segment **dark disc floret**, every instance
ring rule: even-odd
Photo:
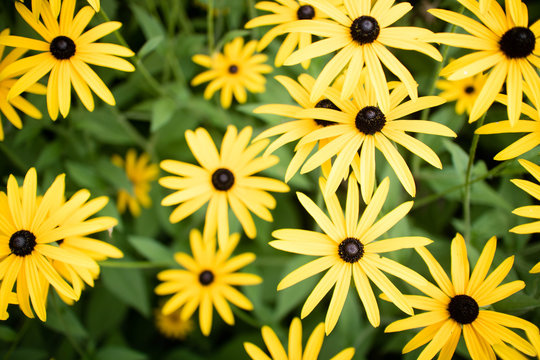
[[[206,286],[210,284],[214,281],[214,275],[211,271],[207,270],[203,270],[199,275],[199,281],[202,285]]]
[[[475,89],[473,86],[467,86],[464,90],[466,94],[470,94],[474,93]]]
[[[478,316],[479,312],[479,307],[477,302],[471,297],[467,295],[455,295],[451,300],[448,306],[448,310],[452,319],[461,324],[469,324],[473,322]]]
[[[330,109],[338,111],[342,110],[334,104],[331,100],[327,99],[323,99],[318,102],[315,106],[315,108],[321,108]],[[335,124],[334,122],[320,119],[314,119],[315,122],[320,126],[326,127],[327,126]]]
[[[9,247],[12,253],[18,256],[22,256],[23,257],[31,254],[36,245],[36,238],[34,234],[29,231],[25,230],[19,230],[13,234],[10,238],[9,243]]]
[[[235,74],[237,73],[239,69],[237,65],[230,65],[228,69],[228,72],[231,74]]]
[[[536,40],[535,35],[529,28],[523,27],[514,27],[506,32],[500,39],[499,44],[501,51],[509,58],[523,58],[529,56],[533,51],[535,47]]]
[[[298,8],[297,13],[297,18],[300,20],[309,20],[314,18],[315,16],[315,11],[313,7],[309,5],[303,5]]]
[[[73,40],[68,37],[64,36],[57,36],[51,41],[50,46],[50,51],[55,58],[59,60],[63,60],[71,58],[75,54],[76,50],[76,46]]]
[[[215,170],[211,178],[214,188],[221,191],[226,191],[230,189],[233,185],[235,181],[234,174],[229,170],[224,168],[220,168]]]
[[[355,125],[358,130],[367,135],[372,135],[382,130],[386,122],[385,116],[379,108],[374,106],[366,106],[357,113],[355,120]]]
[[[352,39],[361,45],[371,43],[375,41],[379,35],[380,31],[379,25],[376,19],[370,16],[364,16],[359,17],[354,20],[350,27],[350,32]]]
[[[364,253],[364,246],[358,239],[349,237],[344,240],[339,244],[338,249],[338,253],[341,259],[349,263],[354,263],[361,259]]]

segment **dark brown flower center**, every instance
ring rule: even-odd
[[[467,86],[464,90],[466,94],[470,94],[474,93],[475,89],[473,86]]]
[[[50,46],[50,51],[55,58],[59,60],[69,59],[75,54],[76,50],[76,46],[73,40],[68,37],[64,36],[57,36],[51,41]]]
[[[338,111],[342,110],[334,104],[331,100],[327,99],[324,99],[320,101],[315,105],[315,108],[321,108],[330,109]],[[320,126],[326,127],[327,126],[335,124],[334,122],[320,119],[314,119],[315,122]]]
[[[199,275],[199,281],[202,285],[206,286],[210,284],[214,281],[214,275],[211,271],[207,270],[203,270]]]
[[[13,234],[10,238],[9,243],[9,247],[12,253],[18,256],[24,257],[31,254],[36,245],[36,238],[34,234],[26,230],[19,230]]]
[[[380,32],[380,28],[378,23],[376,19],[370,16],[361,16],[354,20],[350,27],[350,32],[352,39],[361,45],[371,43],[376,40]]]
[[[514,27],[506,32],[500,39],[499,44],[501,51],[509,58],[523,58],[529,56],[533,51],[535,47],[536,40],[535,35],[529,28],[521,27]]]
[[[360,110],[357,115],[355,119],[355,125],[358,130],[367,135],[372,135],[382,130],[386,122],[385,116],[379,108],[374,106],[367,106]]]
[[[452,319],[461,324],[470,324],[478,317],[479,313],[479,307],[477,302],[471,297],[467,295],[455,295],[451,300],[448,306],[448,310]]]
[[[238,70],[238,66],[234,65],[230,65],[228,69],[228,72],[231,74],[235,74],[237,73],[239,69]]]
[[[306,20],[313,19],[315,15],[315,11],[313,7],[309,5],[303,5],[298,8],[297,13],[297,17],[299,20],[308,19]]]
[[[347,238],[341,242],[338,247],[338,253],[341,259],[345,261],[350,263],[354,263],[361,259],[364,253],[364,247],[362,243],[358,239],[354,238]]]
[[[218,168],[212,175],[211,181],[215,189],[222,191],[226,191],[230,189],[233,185],[235,180],[233,173],[229,170],[224,168]]]

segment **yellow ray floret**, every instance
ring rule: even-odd
[[[448,102],[452,101],[456,101],[455,112],[460,115],[464,113],[470,114],[473,105],[485,81],[485,77],[481,72],[475,76],[455,81],[443,80],[438,80],[436,83],[437,88],[442,90],[439,96],[443,98]]]
[[[15,3],[16,9],[23,18],[44,40],[39,40],[17,36],[0,36],[0,44],[37,51],[39,54],[21,59],[3,69],[0,76],[13,76],[13,74],[24,74],[11,88],[8,94],[8,99],[12,99],[28,89],[44,76],[50,72],[47,87],[47,106],[50,117],[55,120],[60,112],[64,118],[68,115],[71,103],[71,85],[85,107],[92,112],[94,108],[94,102],[91,90],[107,104],[115,105],[114,96],[105,84],[88,64],[106,67],[129,72],[136,70],[132,64],[121,57],[129,57],[135,55],[129,48],[114,44],[96,42],[97,40],[121,27],[121,23],[112,21],[101,24],[85,32],[83,32],[96,12],[89,6],[84,7],[74,16],[75,0],[63,0],[58,20],[53,14],[50,2],[42,0],[41,9],[42,22],[32,16],[31,12],[20,2]]]
[[[486,244],[471,274],[470,273],[465,240],[458,233],[451,243],[451,280],[441,266],[426,248],[416,248],[428,267],[438,287],[428,282],[412,284],[428,296],[405,295],[407,301],[412,307],[426,311],[411,317],[393,322],[384,331],[393,332],[416,328],[424,328],[405,345],[403,353],[409,352],[427,343],[417,359],[422,360],[432,359],[439,352],[439,360],[451,360],[462,333],[470,356],[474,360],[496,359],[495,354],[507,359],[508,354],[513,354],[512,359],[525,359],[519,352],[536,357],[540,340],[539,329],[533,324],[514,316],[482,308],[504,299],[525,287],[524,281],[515,281],[500,285],[511,269],[514,257],[510,257],[503,261],[492,273],[488,275],[496,249],[496,238],[491,238]],[[525,331],[530,341],[525,340],[509,328],[516,328]]]
[[[199,308],[199,324],[202,332],[206,337],[211,333],[213,308],[215,307],[221,318],[229,325],[234,325],[234,317],[228,301],[245,310],[252,310],[253,306],[250,300],[232,286],[239,285],[243,286],[259,284],[262,280],[258,275],[236,272],[255,260],[255,255],[251,253],[245,253],[229,258],[236,247],[240,238],[239,234],[232,234],[224,247],[216,251],[216,242],[215,237],[203,239],[199,230],[192,230],[190,234],[190,243],[193,257],[183,253],[175,253],[175,260],[186,270],[171,269],[160,272],[157,276],[163,282],[156,287],[155,292],[159,295],[175,294],[162,306],[162,315],[168,315],[180,309],[180,319],[185,322],[190,318],[197,308]]]

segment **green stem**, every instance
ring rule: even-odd
[[[214,34],[214,0],[208,0],[207,24],[207,33],[208,41],[209,53],[213,55],[215,43]]]
[[[455,191],[461,190],[465,187],[465,183],[450,187],[443,191],[438,193],[427,196],[415,201],[414,206],[414,210],[427,205]],[[470,186],[475,183],[495,176],[504,170],[508,165],[514,161],[514,158],[501,163],[483,175],[472,179],[469,182]]]
[[[2,142],[0,142],[0,150],[3,154],[4,152],[5,157],[11,161],[15,167],[23,173],[27,173],[25,172],[29,169],[28,168],[22,160],[13,152]]]
[[[88,359],[89,357],[87,356],[79,345],[71,335],[70,330],[65,322],[63,315],[60,310],[58,303],[57,296],[52,296],[52,303],[56,313],[58,317],[62,327],[64,330],[64,334],[71,345],[78,354],[80,359]]]
[[[156,161],[156,155],[153,147],[150,142],[139,133],[133,126],[127,118],[123,114],[116,110],[116,114],[115,118],[119,124],[126,132],[144,151],[148,153],[153,161]]]
[[[235,307],[231,307],[233,311],[233,312],[237,317],[241,319],[246,323],[258,329],[262,327],[261,326],[257,320],[243,311]]]
[[[11,345],[9,349],[5,354],[3,358],[3,360],[8,360],[16,349],[18,345],[28,330],[30,325],[31,320],[29,318],[25,318],[25,320],[21,328],[17,333],[17,335],[15,339]]]
[[[103,261],[99,263],[101,266],[111,268],[123,268],[130,269],[134,268],[143,269],[157,268],[170,267],[172,263],[168,262],[164,262],[158,263],[159,262],[141,261],[114,261],[106,260],[108,261]]]
[[[185,11],[185,7],[183,1],[180,7],[179,6],[178,20],[183,31],[187,34],[191,34],[194,32],[193,27],[190,20]]]
[[[169,96],[162,87],[159,81],[155,79],[146,67],[139,56],[136,53],[131,60],[134,65],[143,77],[151,87],[157,95],[164,96]],[[127,42],[123,36],[119,31],[115,31],[115,35],[122,46],[130,48]],[[107,22],[111,21],[107,14],[106,14],[102,6],[100,13],[104,20]]]
[[[475,156],[479,139],[479,134],[475,132],[473,136],[471,147],[469,153],[469,158],[466,170],[465,177],[465,184],[463,200],[463,208],[465,227],[465,235],[464,237],[466,242],[470,242],[471,232],[471,208],[470,204],[471,182],[470,183],[474,162]],[[477,129],[483,125],[487,112],[487,110],[477,123]]]

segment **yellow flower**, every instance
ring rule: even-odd
[[[303,109],[312,108],[322,108],[340,110],[343,102],[339,96],[330,98],[325,97],[321,97],[311,101],[309,97],[315,81],[309,74],[301,74],[298,78],[298,83],[288,77],[279,75],[274,78],[283,85],[299,106],[295,105],[281,104],[270,104],[261,106],[255,109],[253,113],[273,114],[298,119],[298,112]],[[260,133],[253,141],[277,135],[282,134],[279,138],[269,145],[264,155],[269,154],[280,147],[290,142],[301,139],[315,130],[326,127],[335,123],[324,120],[315,119],[303,119],[286,122],[275,126]],[[295,148],[295,153],[287,169],[285,176],[285,181],[288,182],[295,174],[311,152],[317,143],[317,141],[304,144]],[[332,164],[328,160],[323,166],[329,167]],[[331,138],[323,140],[321,144],[326,144]]]
[[[41,11],[42,5],[44,2],[43,6],[47,6],[45,0],[32,0],[31,5],[32,3],[32,12],[37,20]],[[61,7],[61,0],[47,0],[50,5],[52,14],[56,17],[59,15]],[[95,12],[100,12],[100,0],[87,0],[90,5],[91,5]],[[21,1],[24,2],[24,0]]]
[[[438,95],[448,101],[456,101],[456,105],[455,110],[457,114],[462,115],[465,111],[469,114],[481,88],[482,88],[485,81],[485,77],[481,72],[473,77],[466,78],[454,81],[444,80],[438,80],[436,83],[437,88],[444,90]]]
[[[253,93],[257,93],[264,92],[266,80],[262,74],[270,73],[272,70],[271,66],[263,63],[267,60],[267,56],[263,54],[254,54],[257,44],[255,40],[249,41],[244,47],[244,40],[240,36],[225,44],[223,54],[218,52],[214,53],[211,57],[206,55],[198,54],[193,56],[192,60],[199,65],[211,69],[196,76],[190,83],[194,86],[210,81],[204,92],[205,99],[210,99],[217,90],[221,89],[221,105],[225,108],[230,108],[233,95],[239,103],[245,103],[247,99],[246,89]]]
[[[37,181],[36,171],[33,167],[26,174],[22,188],[20,189],[14,176],[10,175],[7,186],[7,194],[0,191],[0,281],[0,314],[5,313],[13,286],[17,284],[16,291],[19,306],[26,316],[34,317],[29,303],[42,321],[46,321],[46,295],[50,283],[60,294],[72,300],[78,300],[78,294],[64,280],[52,266],[50,261],[57,261],[78,268],[92,268],[96,266],[95,261],[88,256],[56,246],[57,241],[72,237],[84,237],[92,233],[109,229],[116,225],[116,219],[108,217],[101,217],[85,220],[92,213],[93,205],[81,207],[91,194],[85,190],[79,191],[61,206],[64,194],[64,175],[59,175],[38,203],[36,195]]]
[[[469,118],[470,122],[476,121],[489,109],[506,80],[506,87],[508,95],[508,116],[512,127],[517,122],[521,112],[522,92],[524,82],[531,88],[534,102],[540,104],[540,78],[534,67],[540,67],[540,48],[537,41],[540,36],[540,19],[528,28],[528,14],[526,5],[519,0],[506,0],[506,14],[496,1],[489,1],[489,10],[485,13],[481,12],[478,3],[472,0],[458,0],[463,6],[474,14],[483,24],[473,20],[466,16],[448,10],[434,9],[428,10],[432,15],[462,28],[471,34],[439,33],[425,39],[453,46],[475,50],[475,52],[461,57],[442,69],[441,75],[453,81],[467,78],[492,68],[472,107]]]
[[[365,67],[374,86],[377,99],[383,111],[387,111],[390,107],[389,91],[381,62],[405,84],[412,99],[417,100],[417,84],[411,74],[385,46],[419,51],[439,61],[443,60],[440,54],[433,46],[418,38],[432,34],[430,30],[414,27],[389,27],[413,8],[409,3],[400,3],[392,7],[392,1],[377,0],[371,8],[371,0],[344,0],[344,9],[338,8],[327,1],[321,0],[304,0],[304,2],[327,14],[332,20],[299,20],[287,26],[287,31],[308,33],[326,38],[294,52],[285,62],[285,65],[291,65],[341,49],[325,66],[318,77],[311,94],[311,100],[321,97],[328,86],[348,64],[342,91],[342,98],[349,98],[359,83],[362,70]]]
[[[158,178],[159,167],[155,164],[149,164],[149,158],[148,154],[144,153],[138,158],[135,149],[129,149],[125,160],[118,155],[113,155],[112,162],[117,166],[123,168],[126,172],[127,177],[133,185],[132,196],[130,191],[123,189],[118,192],[117,206],[119,213],[124,213],[127,207],[128,207],[132,215],[136,217],[140,215],[141,211],[141,206],[147,208],[151,206],[151,199],[149,196],[151,182]]]
[[[167,315],[164,315],[162,311],[162,307],[155,310],[155,323],[158,330],[166,337],[171,339],[184,340],[189,333],[193,330],[193,322],[191,319],[183,320],[180,316],[180,310],[178,309]]]
[[[177,191],[165,197],[160,204],[164,206],[180,204],[170,215],[170,221],[175,224],[190,215],[208,202],[204,231],[206,238],[214,236],[217,230],[220,248],[226,245],[229,234],[228,208],[229,204],[249,238],[256,237],[256,228],[249,211],[267,221],[274,221],[269,210],[275,207],[277,201],[266,191],[287,192],[290,188],[279,180],[252,175],[276,164],[280,160],[275,156],[255,157],[268,145],[268,141],[260,141],[249,144],[252,132],[252,127],[246,127],[238,134],[236,127],[231,125],[227,129],[222,141],[220,154],[206,129],[200,128],[186,131],[186,138],[188,145],[200,166],[173,160],[163,160],[160,165],[162,169],[176,175],[159,178],[160,185]]]
[[[227,301],[245,310],[252,310],[253,305],[245,296],[233,287],[237,285],[241,286],[258,284],[263,280],[258,276],[253,274],[236,272],[241,268],[254,261],[256,256],[252,253],[244,253],[229,259],[240,239],[240,234],[232,234],[227,242],[226,246],[216,251],[216,242],[215,237],[203,239],[199,231],[194,229],[190,233],[190,244],[193,256],[183,253],[175,253],[175,260],[187,270],[172,269],[163,271],[158,274],[158,279],[164,282],[156,287],[155,292],[159,295],[175,294],[164,304],[162,311],[163,315],[168,315],[181,308],[180,313],[180,320],[187,321],[199,306],[199,324],[202,332],[206,337],[210,334],[212,323],[212,315],[214,306],[221,317],[227,324],[234,325],[234,316]]]
[[[300,319],[296,317],[292,320],[289,331],[288,346],[288,355],[279,339],[273,330],[268,326],[263,326],[261,331],[264,342],[269,352],[271,357],[265,354],[263,350],[251,343],[245,341],[244,347],[249,357],[254,360],[296,360],[303,359],[316,360],[322,347],[324,339],[324,324],[320,323],[312,332],[307,341],[304,351],[302,351],[302,325]],[[354,355],[356,349],[349,347],[334,356],[329,360],[350,360]]]
[[[540,344],[540,336],[538,328],[533,324],[518,317],[480,308],[495,303],[522,289],[526,284],[522,281],[515,281],[500,285],[512,267],[514,256],[507,258],[487,277],[496,249],[496,238],[492,237],[485,246],[470,276],[466,245],[462,236],[458,233],[451,244],[451,268],[452,282],[441,267],[426,248],[416,248],[428,267],[438,287],[430,283],[412,284],[428,296],[412,295],[405,295],[407,301],[412,307],[427,311],[420,314],[391,323],[384,332],[394,332],[424,327],[403,349],[403,353],[409,352],[427,343],[429,343],[419,355],[418,360],[432,359],[440,350],[439,359],[451,359],[456,348],[462,332],[469,353],[473,360],[496,359],[495,354],[512,354],[514,359],[524,358],[516,349],[530,356],[537,355],[535,347],[507,327],[523,329],[535,344]],[[507,346],[505,342],[513,346]]]
[[[337,124],[327,128],[315,130],[300,141],[299,145],[333,137],[329,143],[323,146],[307,160],[300,172],[305,173],[313,170],[332,157],[337,154],[328,177],[328,184],[324,191],[326,196],[335,191],[348,172],[350,164],[361,185],[362,197],[367,204],[370,200],[375,182],[375,148],[380,150],[409,194],[415,197],[416,189],[413,176],[405,161],[391,141],[398,143],[422,158],[430,164],[438,168],[443,168],[440,160],[433,150],[420,141],[405,132],[413,132],[455,137],[456,135],[451,129],[439,123],[425,120],[404,120],[400,118],[421,110],[442,104],[446,100],[437,96],[427,96],[403,102],[408,94],[403,83],[394,88],[390,96],[390,108],[385,112],[376,99],[374,87],[371,82],[367,80],[355,89],[352,100],[346,100],[346,106],[342,103],[341,111],[317,108],[298,111],[299,118],[314,118],[333,122]],[[333,99],[338,95],[331,95],[334,90],[329,88],[325,94]]]
[[[297,229],[282,229],[273,232],[272,236],[278,239],[269,243],[273,247],[283,251],[319,257],[287,275],[278,285],[278,290],[284,289],[316,274],[329,269],[309,295],[301,311],[302,319],[307,316],[330,290],[335,285],[325,321],[325,331],[328,335],[337,323],[347,296],[351,280],[353,279],[359,296],[363,304],[369,321],[376,328],[380,323],[380,313],[369,280],[390,296],[394,304],[403,311],[409,314],[413,313],[412,308],[408,305],[400,291],[395,287],[381,270],[407,281],[422,281],[420,275],[391,259],[380,256],[380,254],[401,249],[425,246],[432,242],[428,238],[411,236],[393,238],[376,241],[379,237],[390,229],[407,214],[414,203],[410,201],[402,204],[375,222],[386,199],[389,188],[389,179],[385,178],[376,191],[371,202],[367,206],[358,220],[360,201],[357,181],[352,174],[349,178],[345,211],[344,215],[336,194],[323,195],[330,218],[310,199],[302,193],[298,193],[298,198],[303,206],[318,224],[324,233]],[[320,186],[322,190],[325,185],[325,181],[321,177]]]
[[[525,234],[540,233],[540,205],[532,205],[530,206],[525,206],[517,208],[512,212],[517,215],[528,218],[536,219],[536,221],[529,223],[516,226],[509,231],[520,234]],[[527,180],[519,179],[512,179],[511,182],[532,196],[537,200],[540,200],[540,185]],[[519,163],[540,183],[540,166],[524,159],[518,159]],[[540,273],[540,261],[529,271],[532,273]]]
[[[111,92],[99,77],[87,64],[91,64],[126,71],[134,71],[133,64],[117,56],[133,56],[134,52],[120,45],[105,43],[96,43],[95,41],[121,27],[121,23],[112,21],[101,24],[88,31],[82,33],[96,12],[90,7],[83,7],[74,18],[75,0],[63,0],[61,12],[58,22],[52,12],[51,5],[47,2],[42,3],[41,13],[44,23],[36,19],[26,7],[20,2],[15,2],[16,9],[23,18],[45,41],[17,36],[0,36],[0,44],[34,50],[41,53],[21,59],[6,67],[2,72],[2,76],[11,76],[15,74],[25,73],[11,88],[8,94],[8,99],[12,99],[29,88],[45,75],[50,72],[47,88],[47,106],[50,117],[55,120],[60,112],[64,118],[68,115],[71,102],[71,84],[84,105],[91,112],[94,108],[94,101],[90,89],[108,104],[115,105],[115,99]]]
[[[277,0],[273,2],[267,1],[258,2],[254,7],[258,9],[268,11],[273,13],[256,17],[246,23],[245,28],[249,29],[267,25],[277,25],[266,33],[260,40],[257,47],[257,51],[261,51],[267,47],[276,37],[286,32],[287,25],[296,20],[316,20],[329,18],[323,11],[316,9],[310,5],[304,4],[296,0]],[[308,33],[303,33],[291,32],[286,36],[277,53],[275,59],[275,66],[278,67],[282,66],[285,60],[297,47],[300,49],[304,48],[312,43],[312,36]],[[302,62],[302,66],[307,69],[311,61],[307,60]],[[342,0],[328,0],[335,5],[339,5]]]
[[[540,108],[540,102],[535,102],[536,109],[525,103],[521,104],[521,111],[532,120],[527,120],[519,119],[513,124],[508,120],[491,123],[484,125],[476,130],[476,133],[481,134],[519,133],[529,133],[517,140],[495,155],[494,159],[500,161],[515,158],[533,149],[540,144],[540,118],[539,114]],[[501,94],[497,96],[496,100],[504,104],[508,104],[508,96]],[[525,86],[525,94],[534,102],[529,89]]]
[[[94,280],[98,278],[100,273],[100,266],[95,262],[105,260],[109,258],[123,258],[123,253],[118,248],[108,243],[83,235],[77,236],[69,236],[57,241],[58,247],[85,258],[94,263],[92,267],[71,264],[55,260],[52,263],[53,266],[64,279],[71,283],[78,298],[87,283],[90,287],[94,287]],[[88,218],[98,212],[105,207],[109,199],[103,196],[87,201],[91,194],[86,190],[79,190],[71,199],[72,204],[71,215],[63,221],[63,226],[72,226],[85,224]],[[58,294],[66,304],[73,304],[73,300],[61,294]],[[51,208],[51,211],[55,211],[66,203],[62,202]],[[117,224],[115,219],[109,218],[112,224]],[[112,226],[100,229],[105,231]],[[101,221],[106,218],[100,217]]]
[[[17,80],[13,77],[19,74],[12,74],[11,76],[7,76],[1,71],[14,62],[22,56],[27,51],[24,49],[14,49],[4,57],[2,57],[6,46],[0,45],[0,110],[4,115],[16,128],[21,129],[22,127],[22,122],[20,117],[15,110],[14,107],[31,117],[39,120],[42,116],[42,114],[36,107],[21,96],[17,96],[9,100],[7,96],[11,88],[16,81]],[[40,84],[34,84],[25,91],[36,94],[46,94],[46,88]],[[9,35],[9,29],[6,29],[0,32],[0,37]],[[4,133],[0,122],[0,140],[4,140]]]

